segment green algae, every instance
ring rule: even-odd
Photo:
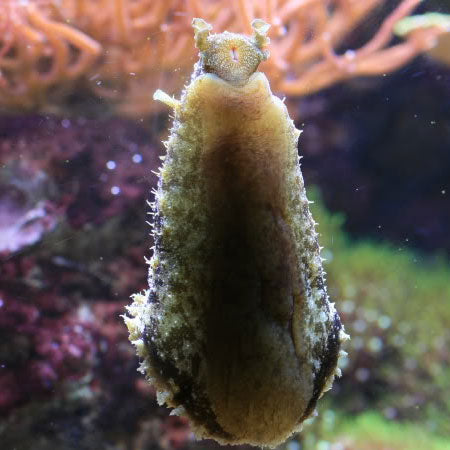
[[[324,419],[318,428],[320,429],[319,437],[314,437],[304,444],[304,450],[315,450],[339,448],[338,445],[344,445],[346,450],[444,450],[449,448],[449,439],[437,436],[428,430],[424,426],[409,422],[405,423],[394,422],[385,418],[377,412],[369,412],[355,416],[340,416],[329,410],[323,414]]]
[[[373,409],[395,420],[411,420],[427,429],[443,435],[450,435],[450,425],[448,419],[450,412],[450,357],[448,351],[450,344],[450,266],[447,259],[441,255],[424,255],[402,246],[365,240],[352,240],[342,229],[345,219],[342,214],[330,214],[324,207],[316,190],[311,190],[308,196],[316,202],[311,207],[313,215],[319,222],[318,229],[321,242],[324,246],[323,256],[327,258],[325,265],[328,280],[330,296],[342,312],[344,323],[353,340],[345,347],[349,354],[342,368],[344,375],[334,393],[333,403],[343,413],[367,411]]]

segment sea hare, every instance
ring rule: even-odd
[[[311,415],[319,398],[331,385],[336,373],[341,341],[346,338],[338,315],[327,294],[315,224],[310,212],[299,164],[297,141],[300,135],[281,100],[272,94],[265,74],[256,71],[259,63],[267,58],[268,25],[260,20],[253,21],[254,36],[248,37],[232,33],[210,34],[211,26],[200,19],[194,19],[195,41],[200,53],[191,81],[178,101],[158,90],[153,96],[174,108],[174,119],[152,207],[154,244],[149,273],[149,288],[144,294],[136,294],[125,318],[132,340],[142,361],[141,370],[158,391],[158,401],[174,408],[173,413],[187,416],[197,437],[214,439],[223,444],[248,444],[274,447],[299,430],[303,421]]]

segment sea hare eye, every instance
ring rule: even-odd
[[[142,362],[140,369],[157,388],[159,402],[175,409],[175,413],[188,416],[197,437],[212,438],[222,443],[276,446],[300,428],[303,421],[312,413],[319,398],[331,385],[336,373],[341,341],[346,337],[333,303],[329,302],[314,222],[309,210],[297,150],[298,131],[290,118],[284,103],[272,94],[266,76],[256,71],[259,62],[266,58],[267,24],[258,20],[253,23],[255,34],[250,38],[229,33],[210,35],[211,27],[200,19],[194,19],[195,39],[200,51],[200,59],[191,82],[178,101],[158,90],[154,96],[174,108],[175,117],[167,145],[167,154],[161,169],[153,210],[154,247],[149,269],[149,290],[136,295],[125,320]]]

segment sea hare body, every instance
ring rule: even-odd
[[[153,226],[155,243],[150,264],[148,292],[135,295],[126,322],[142,363],[141,369],[157,388],[159,402],[175,408],[175,413],[188,416],[197,437],[212,438],[222,443],[275,446],[290,436],[313,411],[320,395],[330,387],[336,373],[341,341],[345,338],[339,318],[327,295],[317,236],[309,209],[299,165],[297,142],[299,135],[282,101],[272,95],[267,78],[256,70],[259,62],[269,56],[262,49],[269,39],[265,37],[268,26],[261,21],[253,21],[255,35],[251,38],[229,33],[209,35],[210,26],[200,19],[194,19],[196,43],[202,54],[191,81],[179,102],[158,90],[154,97],[174,107],[175,115],[155,197]]]

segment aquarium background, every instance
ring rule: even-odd
[[[10,1],[0,5],[0,51],[1,83],[0,151],[0,448],[7,450],[80,449],[91,450],[210,449],[221,447],[212,441],[196,441],[185,419],[169,415],[169,409],[157,406],[154,390],[137,371],[138,361],[121,317],[131,294],[146,288],[146,263],[152,244],[147,215],[165,138],[170,121],[167,111],[152,106],[152,91],[162,87],[177,96],[190,75],[190,68],[167,69],[156,57],[150,68],[129,72],[126,79],[115,58],[93,53],[89,58],[103,58],[102,69],[81,81],[74,72],[53,71],[55,54],[39,60],[39,73],[56,82],[39,85],[32,76],[36,67],[26,65],[22,47],[7,46],[24,8],[30,3],[29,27],[53,33],[50,1],[23,2]],[[309,420],[302,433],[279,448],[289,450],[450,449],[450,440],[450,98],[450,66],[442,59],[424,52],[396,70],[370,77],[352,77],[306,95],[286,95],[286,102],[298,128],[303,129],[299,145],[303,171],[321,241],[330,294],[351,337],[345,348],[348,353],[342,364],[343,375],[319,403],[317,416]],[[380,2],[357,27],[349,28],[335,52],[361,47],[380,27],[399,2]],[[107,30],[89,30],[89,19],[101,2],[64,2],[59,7],[71,17],[83,6],[86,21],[78,25],[100,41]],[[436,11],[450,14],[448,1],[424,1],[414,12]],[[111,54],[116,44],[131,46],[125,33],[111,36]],[[183,2],[167,2],[168,8],[188,14]],[[158,15],[155,7],[146,18],[149,22]],[[9,94],[21,86],[28,87],[17,96]],[[161,47],[168,54],[172,49],[169,41]],[[400,38],[393,38],[391,45],[400,44]],[[129,2],[136,8],[144,1]],[[192,51],[190,66],[196,61]],[[176,31],[169,35],[176,42]]]

